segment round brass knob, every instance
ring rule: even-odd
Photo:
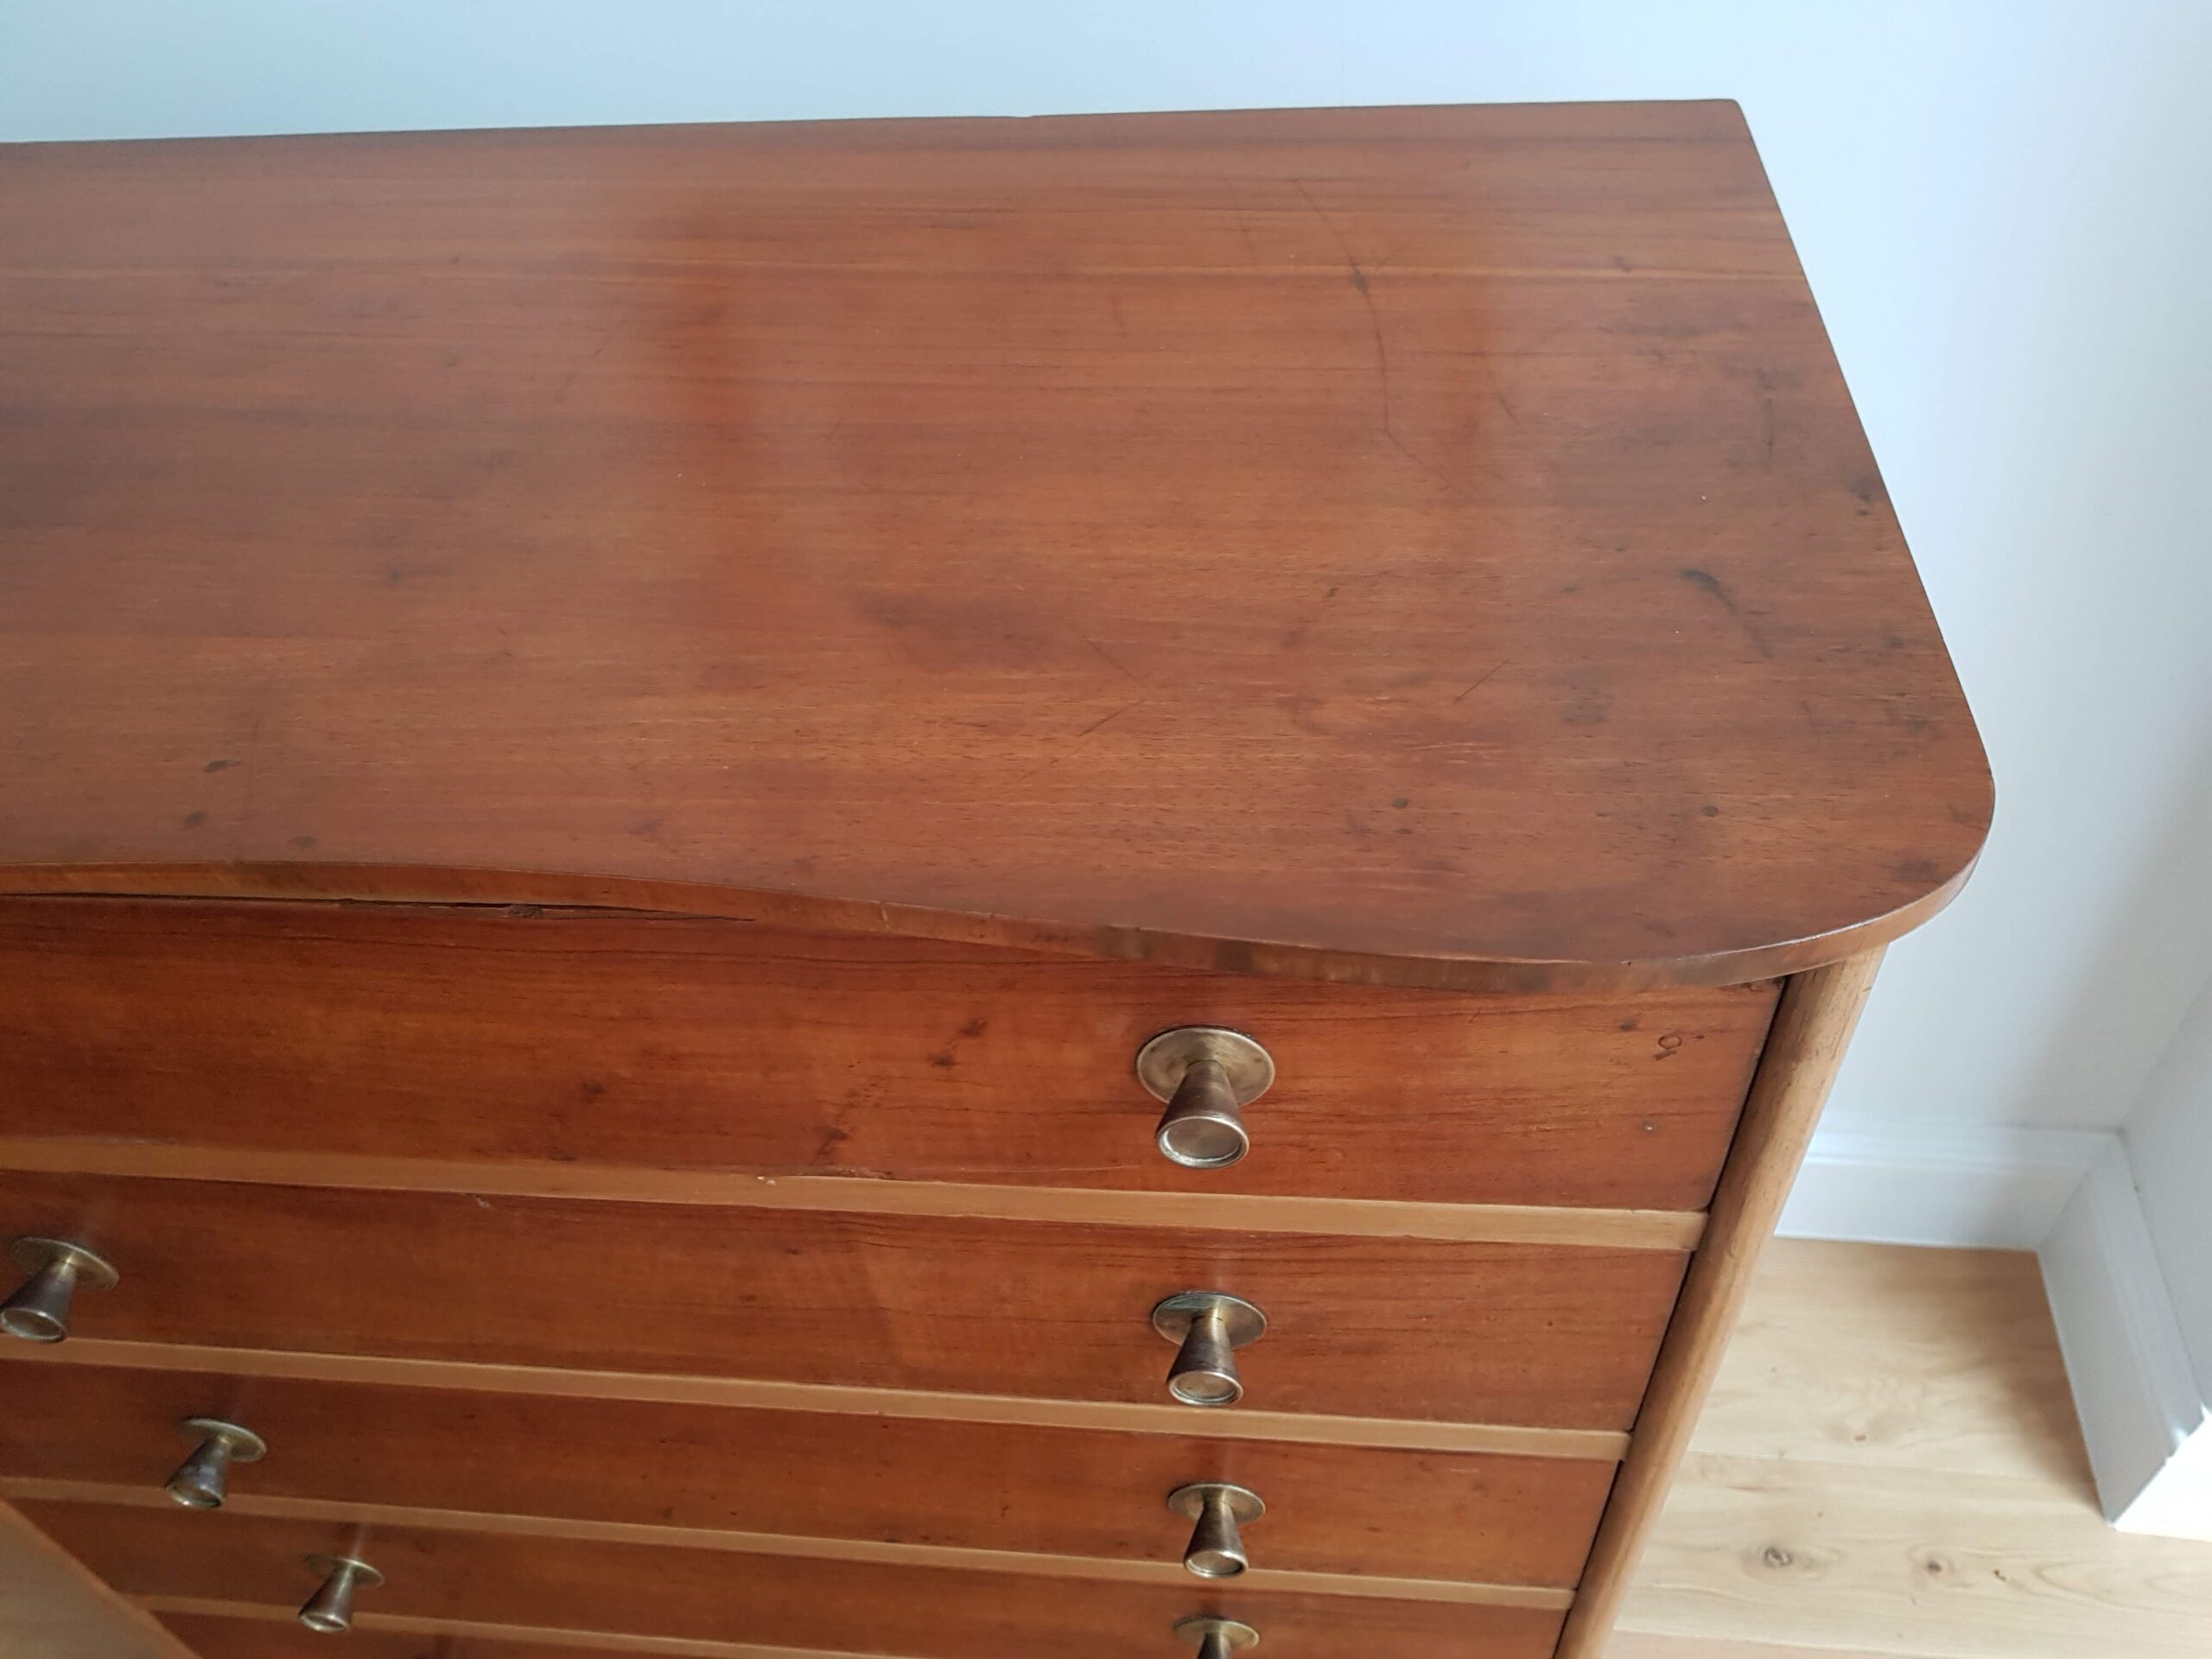
[[[9,1251],[14,1263],[32,1276],[0,1306],[0,1329],[22,1339],[45,1343],[61,1342],[68,1335],[68,1319],[74,1294],[79,1284],[105,1291],[118,1283],[118,1272],[101,1256],[79,1244],[46,1237],[25,1236],[13,1240]]]
[[[1250,1561],[1242,1542],[1241,1526],[1263,1516],[1267,1507],[1258,1495],[1244,1487],[1224,1482],[1204,1482],[1184,1485],[1168,1495],[1167,1508],[1196,1522],[1183,1557],[1184,1566],[1195,1576],[1210,1579],[1229,1579],[1246,1572]]]
[[[1225,1027],[1184,1027],[1161,1033],[1146,1043],[1135,1059],[1138,1078],[1150,1092],[1167,1104],[1155,1130],[1156,1145],[1169,1160],[1191,1168],[1217,1168],[1238,1162],[1250,1147],[1241,1109],[1264,1093],[1274,1079],[1274,1066],[1268,1052],[1251,1038]]]
[[[266,1454],[267,1446],[257,1433],[239,1425],[213,1418],[194,1417],[184,1420],[178,1427],[186,1438],[197,1440],[196,1449],[169,1478],[166,1489],[173,1499],[184,1507],[203,1510],[220,1509],[226,1499],[227,1475],[232,1464],[257,1461]]]
[[[372,1587],[384,1582],[384,1575],[367,1562],[353,1557],[314,1554],[306,1558],[308,1567],[325,1575],[322,1583],[299,1611],[298,1620],[310,1630],[321,1633],[342,1633],[351,1629],[355,1589]]]
[[[1182,1619],[1173,1628],[1176,1635],[1198,1647],[1198,1659],[1227,1659],[1234,1650],[1256,1645],[1260,1638],[1255,1629],[1242,1622],[1210,1614]]]
[[[1181,1345],[1166,1379],[1169,1393],[1179,1402],[1194,1406],[1217,1407],[1235,1404],[1243,1392],[1233,1351],[1258,1339],[1267,1328],[1267,1319],[1259,1308],[1236,1297],[1217,1292],[1185,1292],[1164,1300],[1152,1311],[1152,1325],[1161,1336]]]

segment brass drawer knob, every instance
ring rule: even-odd
[[[103,1257],[80,1245],[53,1238],[26,1236],[13,1240],[9,1252],[14,1263],[32,1276],[0,1306],[0,1328],[18,1338],[43,1343],[60,1342],[67,1336],[71,1305],[79,1283],[101,1291],[115,1287],[120,1275]]]
[[[1263,1516],[1267,1507],[1257,1494],[1243,1487],[1225,1482],[1205,1482],[1183,1485],[1167,1497],[1168,1509],[1196,1522],[1182,1559],[1187,1570],[1198,1578],[1230,1579],[1246,1572],[1250,1561],[1242,1542],[1241,1526]]]
[[[239,1425],[213,1418],[192,1417],[181,1422],[180,1432],[198,1442],[194,1451],[169,1478],[166,1490],[176,1503],[189,1509],[209,1510],[220,1508],[226,1500],[227,1475],[232,1464],[257,1461],[266,1454],[267,1446],[257,1433]]]
[[[1159,1150],[1172,1161],[1190,1168],[1217,1168],[1239,1162],[1250,1147],[1241,1109],[1264,1093],[1274,1079],[1273,1058],[1255,1040],[1236,1031],[1215,1027],[1185,1027],[1161,1033],[1145,1044],[1136,1058],[1137,1077],[1154,1096],[1167,1103],[1154,1134]]]
[[[1240,1621],[1209,1615],[1184,1618],[1173,1627],[1175,1634],[1198,1648],[1198,1659],[1227,1659],[1234,1650],[1257,1645],[1260,1635],[1253,1627]]]
[[[357,1558],[315,1554],[306,1558],[308,1567],[325,1575],[321,1584],[299,1611],[298,1618],[308,1629],[321,1633],[343,1633],[351,1629],[353,1600],[357,1588],[373,1587],[384,1582],[384,1575],[371,1565]]]
[[[1193,1406],[1218,1407],[1234,1404],[1244,1391],[1233,1352],[1261,1338],[1268,1324],[1261,1309],[1236,1297],[1217,1292],[1185,1292],[1164,1300],[1152,1311],[1152,1325],[1161,1336],[1180,1345],[1166,1379],[1169,1393],[1179,1402]]]

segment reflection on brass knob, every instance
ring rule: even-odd
[[[343,1633],[350,1629],[356,1588],[372,1587],[384,1582],[383,1574],[369,1564],[356,1558],[315,1554],[306,1558],[308,1567],[326,1575],[321,1586],[298,1612],[299,1621],[318,1633]]]
[[[1263,1094],[1274,1081],[1274,1065],[1264,1048],[1244,1034],[1222,1027],[1189,1027],[1169,1030],[1151,1039],[1140,1052],[1135,1064],[1139,1079],[1152,1094],[1168,1103],[1154,1133],[1158,1147],[1171,1161],[1192,1168],[1217,1168],[1236,1163],[1249,1152],[1249,1140],[1240,1109]]]
[[[33,1275],[0,1306],[0,1328],[22,1339],[47,1343],[62,1341],[67,1335],[71,1305],[79,1283],[101,1291],[115,1287],[119,1276],[114,1268],[94,1252],[69,1242],[35,1236],[15,1238],[9,1251],[14,1262]]]
[[[1168,1390],[1178,1402],[1196,1406],[1217,1407],[1233,1404],[1242,1396],[1243,1388],[1233,1351],[1260,1338],[1268,1323],[1261,1310],[1239,1298],[1216,1292],[1185,1292],[1166,1299],[1152,1310],[1152,1325],[1160,1335],[1181,1345],[1168,1376]]]
[[[1232,1578],[1243,1573],[1250,1564],[1241,1539],[1241,1525],[1264,1516],[1266,1505],[1255,1493],[1243,1487],[1222,1481],[1186,1484],[1168,1495],[1167,1508],[1196,1522],[1183,1558],[1185,1568],[1196,1576],[1211,1579]]]
[[[209,1510],[221,1507],[226,1497],[226,1478],[231,1464],[257,1462],[267,1453],[264,1441],[250,1429],[220,1420],[195,1416],[183,1421],[179,1428],[187,1437],[198,1440],[197,1448],[170,1478],[166,1489],[175,1501],[187,1508]]]
[[[1253,1627],[1239,1621],[1211,1615],[1184,1618],[1174,1626],[1174,1633],[1198,1648],[1198,1659],[1227,1659],[1235,1649],[1254,1646],[1259,1642],[1259,1634]]]

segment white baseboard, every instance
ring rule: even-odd
[[[2110,1132],[2012,1128],[1968,1129],[1929,1133],[1846,1120],[1825,1124],[1817,1133],[1778,1226],[1783,1236],[1924,1245],[2034,1249],[2042,1244],[2093,1165],[2119,1141]]]
[[[2111,1132],[1991,1128],[1929,1134],[1844,1120],[1818,1132],[1777,1229],[1783,1236],[1924,1245],[2037,1249],[2077,1410],[2107,1516],[2121,1530],[2212,1540],[2212,1414],[2191,1364],[2120,1137]]]
[[[2040,1250],[2044,1277],[2075,1402],[2106,1514],[2122,1530],[2212,1540],[2212,1421],[2208,1421],[2205,1392],[2192,1367],[2123,1146],[2115,1141],[2094,1165]]]

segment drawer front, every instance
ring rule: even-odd
[[[1244,1530],[1252,1564],[1268,1569],[1571,1586],[1579,1576],[1615,1465],[1589,1459],[1429,1452],[699,1405],[131,1370],[35,1361],[0,1366],[10,1411],[0,1428],[0,1478],[97,1482],[155,1491],[184,1455],[178,1424],[213,1416],[249,1427],[273,1448],[265,1461],[232,1471],[233,1495],[1175,1563],[1192,1530],[1164,1502],[1170,1492],[1194,1481],[1231,1481],[1260,1495],[1267,1512]]]
[[[1550,1653],[1562,1615],[1550,1608],[1248,1590],[1240,1586],[1169,1586],[991,1571],[912,1567],[591,1540],[328,1523],[231,1514],[213,1521],[177,1510],[35,1502],[21,1506],[30,1520],[125,1594],[295,1607],[315,1586],[303,1558],[313,1553],[359,1555],[386,1575],[385,1583],[360,1594],[359,1615],[376,1615],[938,1659],[1030,1659],[1039,1651],[1084,1659],[1189,1652],[1171,1633],[1179,1618],[1210,1611],[1240,1618],[1260,1630],[1266,1651],[1286,1659],[1363,1659],[1400,1644],[1417,1653],[1481,1653],[1488,1659],[1542,1659]]]
[[[175,1612],[160,1615],[159,1623],[200,1659],[313,1659],[329,1651],[318,1637],[302,1629],[283,1609],[239,1609],[235,1616]],[[344,1649],[333,1659],[613,1659],[619,1654],[635,1655],[635,1649],[596,1646],[566,1637],[547,1642],[443,1633],[433,1638],[406,1631],[357,1627],[346,1636]]]
[[[1694,1210],[1707,1202],[1777,995],[1772,983],[1616,996],[1471,996],[1223,975],[907,940],[805,935],[723,921],[582,913],[522,916],[453,908],[175,903],[79,899],[0,902],[2,1135],[74,1135],[228,1148],[1298,1196]],[[1160,1104],[1136,1082],[1133,1058],[1147,1037],[1179,1025],[1224,1025],[1252,1033],[1274,1057],[1276,1083],[1247,1109],[1252,1152],[1234,1167],[1192,1171],[1169,1163],[1152,1144]]]
[[[160,1615],[159,1623],[200,1659],[315,1659],[328,1651],[327,1643],[302,1628],[283,1609],[239,1609],[235,1617],[181,1612]],[[429,1638],[417,1633],[357,1627],[346,1636],[344,1649],[333,1659],[613,1659],[619,1654],[635,1655],[635,1649],[579,1643],[564,1636],[559,1640],[539,1641],[445,1634]]]
[[[0,1182],[0,1231],[76,1239],[107,1255],[123,1275],[118,1288],[86,1294],[74,1323],[80,1337],[1091,1400],[1162,1402],[1173,1349],[1149,1324],[1156,1304],[1185,1290],[1226,1292],[1259,1306],[1272,1323],[1241,1358],[1249,1406],[1280,1411],[1621,1430],[1632,1421],[1688,1258],[1675,1251],[925,1217],[22,1174]]]

